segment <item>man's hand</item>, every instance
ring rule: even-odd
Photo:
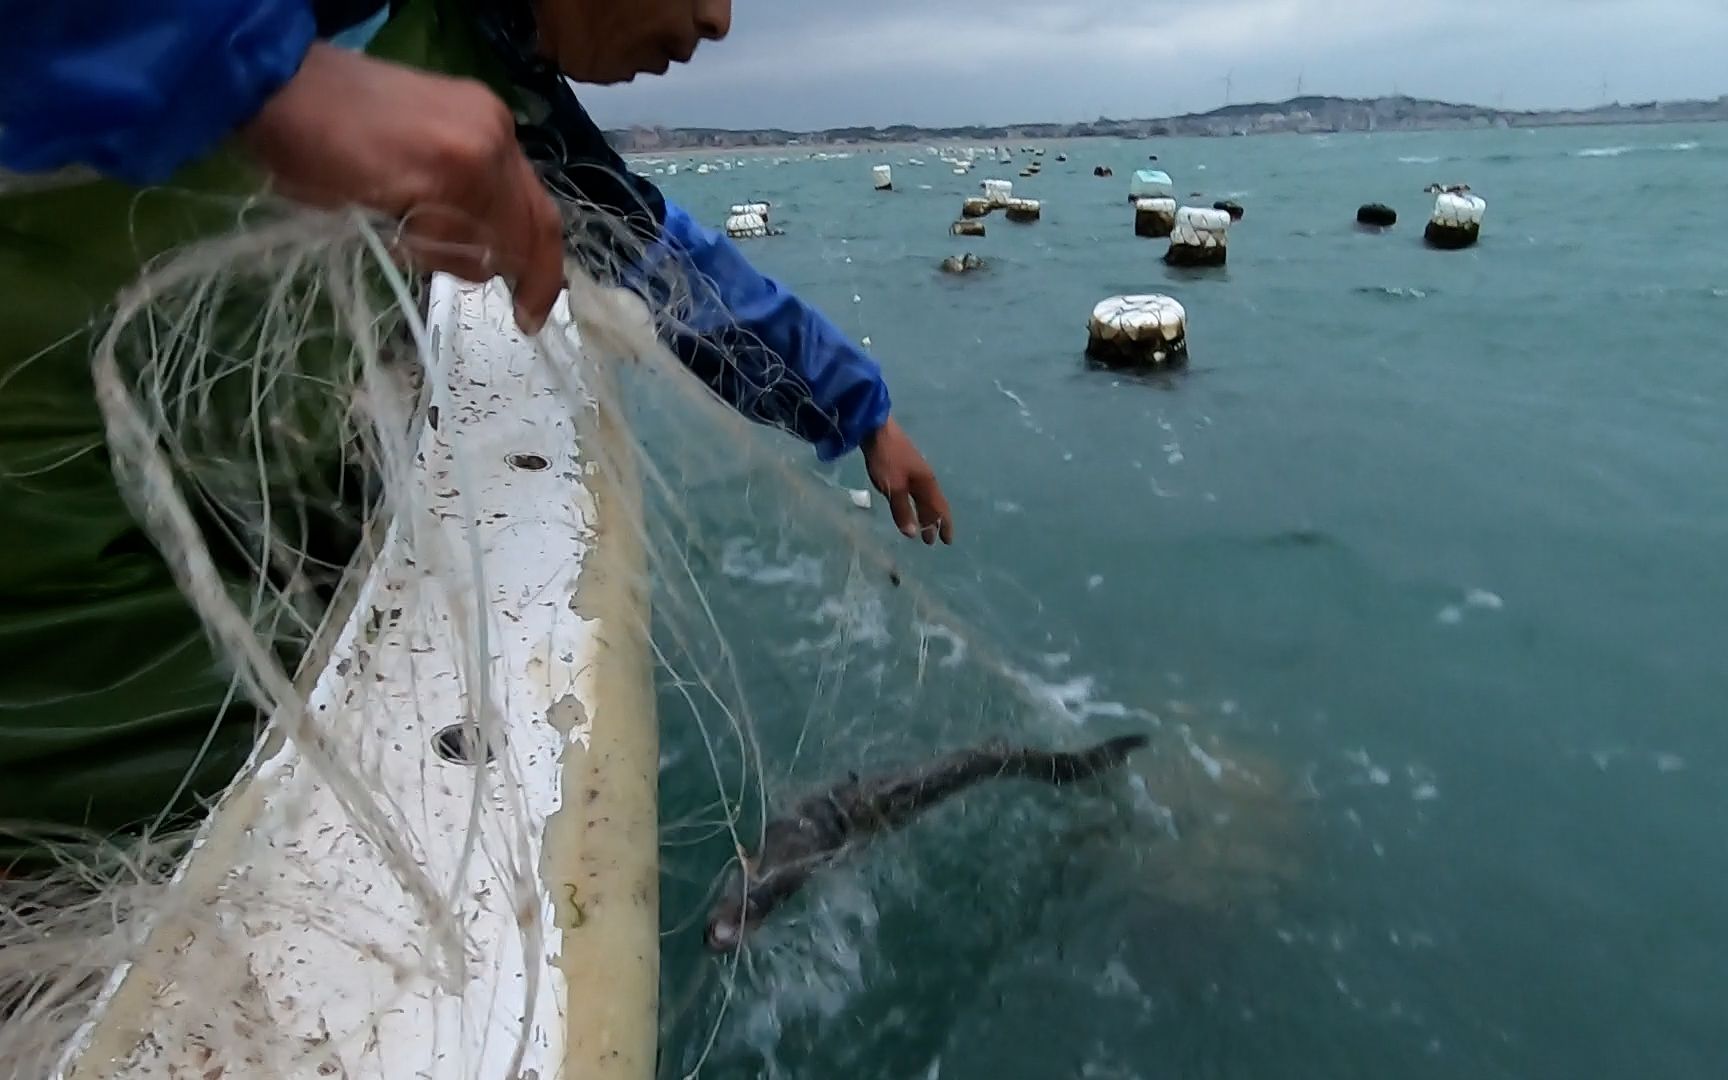
[[[241,132],[244,142],[284,195],[318,207],[363,206],[403,220],[405,250],[418,264],[480,283],[500,274],[513,287],[518,322],[529,332],[539,329],[564,284],[562,227],[559,213],[515,140],[513,119],[503,102],[481,83],[437,76],[321,43],[312,45],[297,73]]]
[[[944,544],[952,543],[953,527],[949,507],[932,469],[909,437],[891,417],[863,446],[866,469],[872,483],[887,500],[896,525],[906,537],[921,537],[926,544],[933,544],[939,536]]]

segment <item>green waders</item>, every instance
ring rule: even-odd
[[[260,730],[257,710],[233,695],[198,619],[181,596],[164,561],[134,519],[117,489],[94,396],[88,362],[106,310],[148,258],[233,226],[232,204],[209,196],[254,193],[261,180],[226,152],[185,170],[167,187],[143,192],[104,181],[0,196],[0,565],[0,871],[30,863],[41,851],[13,830],[20,825],[122,834],[170,813],[183,819],[229,784]],[[442,10],[438,0],[412,0],[378,34],[368,52],[434,70],[461,73],[485,71],[465,20]]]

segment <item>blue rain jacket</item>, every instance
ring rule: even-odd
[[[77,165],[137,185],[162,183],[182,166],[212,152],[292,76],[321,27],[309,0],[0,0],[0,168],[17,173],[42,173]],[[676,256],[687,278],[714,282],[685,323],[691,332],[670,334],[670,345],[691,370],[746,416],[787,429],[813,445],[822,460],[832,460],[855,448],[887,421],[891,402],[878,365],[828,319],[752,266],[729,239],[703,226],[627,170],[571,96],[577,123],[576,153],[647,193],[660,232],[660,249]]]

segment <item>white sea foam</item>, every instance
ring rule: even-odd
[[[1120,702],[1095,699],[1096,679],[1089,675],[1079,675],[1060,681],[1045,680],[1027,671],[1011,671],[1031,695],[1052,713],[1078,726],[1094,718],[1122,719],[1131,717],[1151,719],[1151,715]]]
[[[820,560],[810,556],[795,556],[783,563],[773,562],[746,538],[733,538],[725,542],[721,558],[721,572],[728,577],[765,586],[781,586],[790,585],[812,587],[820,585],[822,580],[822,565]]]
[[[938,639],[947,644],[948,652],[938,663],[938,667],[949,668],[959,666],[965,659],[968,647],[967,642],[962,636],[950,627],[939,624],[920,621],[914,623],[914,628],[923,640]]]
[[[1501,611],[1504,606],[1504,600],[1494,592],[1478,588],[1472,588],[1466,595],[1465,602],[1468,606],[1488,610]]]

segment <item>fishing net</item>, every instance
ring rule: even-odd
[[[588,717],[557,724],[558,704],[595,675],[554,654],[503,665],[517,616],[540,602],[643,650],[653,690],[633,726],[659,725],[658,874],[660,942],[658,1060],[571,1075],[841,1075],[863,1058],[911,1074],[944,1018],[903,1015],[894,1003],[1037,927],[1040,901],[1068,879],[1181,840],[1199,813],[1158,797],[1175,776],[1263,790],[1259,775],[1216,751],[1202,725],[1107,701],[1074,676],[1057,628],[1030,654],[1005,649],[1008,624],[1040,618],[1036,594],[947,551],[945,569],[894,534],[880,505],[862,514],[846,489],[862,469],[816,469],[807,449],[774,428],[777,369],[729,366],[731,407],[665,348],[710,288],[641,248],[630,275],[616,270],[631,234],[590,207],[571,203],[568,314],[528,341],[472,296],[439,322],[437,290],[397,267],[393,228],[367,217],[252,205],[233,231],[152,264],[107,320],[92,366],[118,475],[246,699],[272,720],[250,770],[198,833],[62,845],[62,872],[8,885],[0,909],[0,1057],[11,1075],[169,1075],[162,1061],[190,1061],[203,1077],[333,1075],[427,1052],[444,1076],[520,1077],[564,1009],[577,1050],[612,977],[568,968],[556,986],[534,974],[593,913],[552,884],[562,840],[544,796],[550,761],[600,730]],[[904,767],[988,739],[1069,748],[1127,731],[1159,732],[1146,768],[1076,792],[981,790],[823,875],[732,955],[707,955],[700,925],[727,870],[793,798],[859,773]],[[383,974],[366,1000],[295,1001],[283,986],[318,988],[291,952],[260,961],[258,941],[288,926]],[[531,360],[494,385],[440,360],[444,334],[463,333],[475,352],[514,350]],[[534,533],[581,536],[596,571],[509,545]],[[506,462],[490,432],[515,415],[544,422],[536,452]],[[528,512],[498,494],[531,473],[559,478],[568,494]],[[184,857],[190,846],[260,852],[310,834],[310,847],[239,863]],[[940,958],[928,971],[894,970],[874,946],[889,937]],[[598,573],[615,595],[602,614],[576,603],[572,582]],[[442,999],[432,1030],[402,1031],[410,1000]],[[582,842],[639,838],[627,821],[592,823]],[[392,747],[391,730],[434,734],[437,746]],[[327,709],[362,716],[372,735],[324,722]],[[383,868],[382,877],[342,876],[343,859]],[[628,650],[602,651],[598,663],[629,666]],[[443,813],[432,833],[402,827]]]

